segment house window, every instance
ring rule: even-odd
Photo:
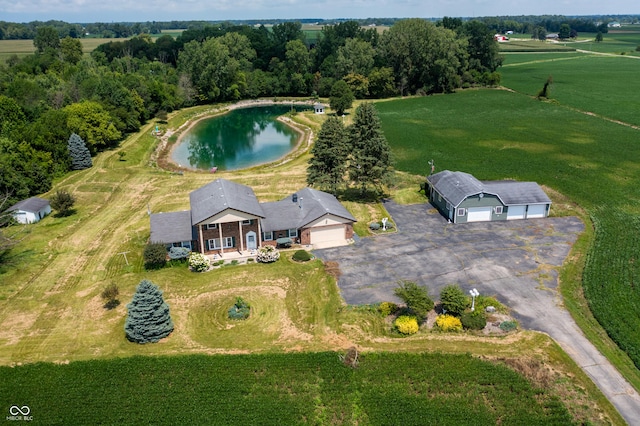
[[[225,237],[222,239],[223,243],[222,247],[220,243],[220,239],[210,239],[208,240],[209,250],[216,250],[222,248],[232,248],[234,245],[233,237]]]
[[[191,241],[184,241],[180,242],[176,242],[172,243],[172,246],[175,247],[184,247],[189,249],[190,251],[192,248]]]
[[[298,236],[298,232],[297,229],[289,229],[288,232],[288,237],[290,238],[294,238]]]
[[[464,216],[466,213],[466,209],[464,208],[458,208],[457,211],[457,215],[460,216]]]
[[[263,232],[263,241],[268,241],[273,240],[273,234],[270,230],[269,232]]]
[[[206,229],[217,229],[217,224],[213,223],[212,224],[208,224],[206,225]]]
[[[242,225],[252,225],[253,221],[254,220],[243,220],[242,223]]]
[[[502,214],[503,212],[503,206],[496,206],[495,209],[495,214]]]

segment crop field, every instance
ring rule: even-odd
[[[640,263],[636,260],[640,249],[640,195],[636,184],[640,176],[640,148],[637,129],[577,111],[578,97],[567,97],[568,106],[560,102],[542,102],[525,95],[506,91],[464,91],[451,96],[434,96],[378,104],[384,131],[392,146],[397,160],[396,167],[409,173],[424,174],[428,172],[428,161],[434,159],[437,169],[464,170],[483,180],[504,179],[533,180],[559,191],[584,208],[596,225],[595,244],[589,249],[583,277],[584,290],[594,314],[610,335],[635,363],[640,367],[640,289],[635,283],[640,275]],[[627,88],[617,82],[612,84],[608,99],[616,99],[622,107],[606,112],[610,117],[620,119],[628,116],[628,110],[640,111],[640,104],[632,100],[628,92],[635,93],[629,78]],[[619,58],[620,66],[628,70],[626,61],[640,68],[640,62]],[[595,79],[583,82],[585,91]],[[634,368],[633,373],[636,386],[638,372]],[[585,68],[595,67],[593,63],[585,62]],[[530,78],[526,72],[520,79]],[[510,85],[508,75],[504,84]],[[596,64],[601,58],[593,58]]]
[[[369,353],[360,357],[359,367],[355,369],[342,365],[335,352],[318,353],[160,357],[142,357],[72,363],[68,365],[38,364],[12,368],[0,367],[0,405],[5,408],[16,404],[29,406],[34,422],[50,424],[212,424],[250,424],[273,425],[317,424],[475,424],[568,425],[574,422],[559,398],[532,385],[521,376],[502,365],[481,361],[468,355]]]
[[[571,57],[555,55],[551,58],[532,54],[531,61],[526,61],[527,54],[506,56],[505,65],[501,70],[503,85],[518,92],[533,96],[536,96],[550,75],[553,79],[550,97],[561,104],[598,115],[609,119],[640,126],[640,102],[636,94],[640,92],[640,80],[632,77],[640,71],[640,58],[621,56],[578,55]]]
[[[20,57],[33,54],[36,50],[33,44],[33,40],[0,40],[0,62],[4,63],[7,59],[13,55]],[[101,38],[81,38],[80,40],[82,44],[84,55],[88,54],[101,44],[107,43],[110,41],[120,41],[125,39]]]

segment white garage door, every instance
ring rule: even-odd
[[[522,205],[517,205],[513,206],[509,206],[508,208],[507,215],[507,220],[522,219],[526,218],[525,217],[526,206]]]
[[[546,205],[529,205],[527,213],[527,218],[541,218],[545,217],[546,207]]]
[[[332,225],[330,226],[320,227],[311,229],[310,236],[311,244],[316,244],[330,242],[341,242],[345,240],[345,230],[344,225]]]
[[[468,209],[467,223],[468,222],[490,221],[491,219],[492,207],[472,207]]]

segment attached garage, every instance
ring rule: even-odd
[[[529,205],[528,207],[527,214],[527,218],[542,218],[546,217],[546,205]]]
[[[468,209],[467,222],[472,222],[491,221],[492,207],[470,207]]]
[[[311,228],[310,233],[310,240],[313,245],[339,241],[345,241],[345,225],[340,224],[338,225],[332,225],[328,226],[318,227]]]
[[[525,219],[526,207],[527,206],[521,205],[510,205],[512,206],[508,206],[507,215],[507,220]]]

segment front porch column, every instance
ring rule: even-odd
[[[204,254],[205,253],[204,244],[203,234],[202,229],[202,225],[198,225],[199,232],[200,248],[202,254]]]
[[[244,252],[244,243],[243,232],[242,221],[238,221],[239,227],[239,236],[240,242],[241,252]]]
[[[224,251],[224,244],[222,232],[222,225],[220,222],[218,225],[219,234],[220,246],[220,251],[221,257],[223,257]]]
[[[261,223],[261,219],[257,219],[258,223],[258,247],[261,247],[262,245],[262,238]]]

